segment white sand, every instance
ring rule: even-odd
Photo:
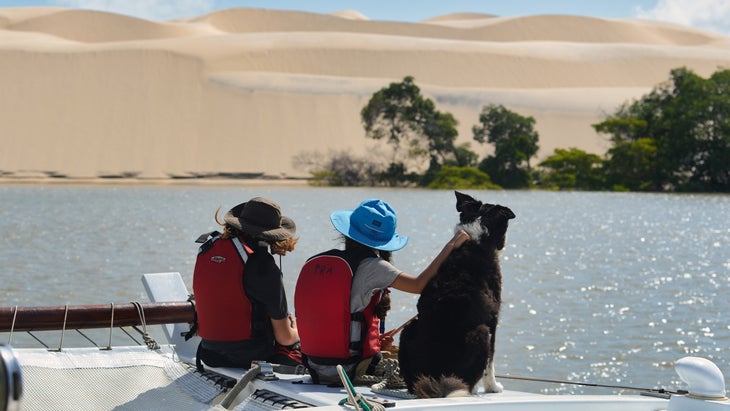
[[[535,118],[541,142],[538,161],[559,148],[576,147],[602,155],[608,143],[590,127],[623,102],[639,97],[667,78],[672,68],[685,66],[704,76],[730,66],[730,38],[685,27],[648,21],[599,19],[570,16],[534,16],[509,18],[467,13],[435,17],[419,24],[372,21],[353,9],[327,15],[255,9],[230,9],[191,19],[160,23],[107,13],[56,8],[0,8],[0,177],[33,177],[53,175],[81,178],[123,176],[153,179],[227,172],[280,177],[306,177],[306,173],[293,167],[292,158],[305,151],[347,149],[359,155],[376,143],[365,138],[358,114],[374,92],[411,74],[424,95],[435,100],[438,110],[450,112],[459,120],[459,142],[471,141],[471,130],[483,105],[494,103]],[[490,150],[472,143],[472,148],[482,155]]]

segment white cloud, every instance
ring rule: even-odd
[[[210,12],[213,7],[214,0],[52,0],[57,5],[65,7],[87,9],[117,13],[152,20],[164,21],[176,18],[195,17]]]
[[[658,0],[657,4],[652,8],[648,10],[638,7],[635,11],[636,17],[665,21],[722,33],[730,36],[730,1],[726,0]]]

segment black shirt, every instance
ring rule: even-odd
[[[264,242],[249,244],[254,252],[249,256],[244,269],[244,288],[249,299],[262,305],[266,315],[275,320],[286,318],[288,314],[288,309],[283,279],[283,274],[275,262],[274,258],[268,251],[268,244]]]

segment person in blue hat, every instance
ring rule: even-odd
[[[372,375],[382,356],[381,347],[391,347],[392,335],[382,333],[381,323],[389,306],[388,288],[392,287],[405,292],[419,294],[451,252],[471,238],[462,230],[457,231],[430,264],[418,275],[408,274],[391,264],[391,253],[405,247],[409,239],[396,233],[397,214],[388,203],[379,199],[367,199],[353,210],[334,211],[330,217],[333,226],[344,238],[345,250],[333,249],[316,255],[308,260],[302,268],[296,285],[294,301],[303,358],[315,383],[339,382],[336,365],[341,365],[352,379],[364,374]]]

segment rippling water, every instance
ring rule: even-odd
[[[506,247],[501,256],[504,279],[503,304],[497,344],[496,373],[624,386],[682,388],[672,368],[675,360],[688,355],[710,358],[730,377],[730,218],[730,197],[726,195],[689,195],[515,191],[468,191],[478,199],[510,207],[518,217],[511,223]],[[308,188],[129,187],[1,186],[0,191],[0,258],[2,262],[1,305],[51,305],[146,301],[140,279],[141,273],[179,271],[190,287],[198,234],[218,228],[212,218],[218,206],[225,210],[256,195],[273,197],[296,222],[301,239],[295,251],[282,259],[290,303],[298,270],[309,255],[339,245],[337,233],[332,229],[327,216],[335,209],[352,208],[365,198],[380,197],[391,203],[399,214],[398,232],[411,237],[408,247],[394,254],[395,265],[417,275],[450,237],[457,218],[452,191]],[[388,328],[397,326],[415,314],[416,296],[395,292]],[[572,385],[542,385],[504,380],[505,388],[560,392],[606,392]],[[23,338],[14,337],[14,346],[27,344]]]

